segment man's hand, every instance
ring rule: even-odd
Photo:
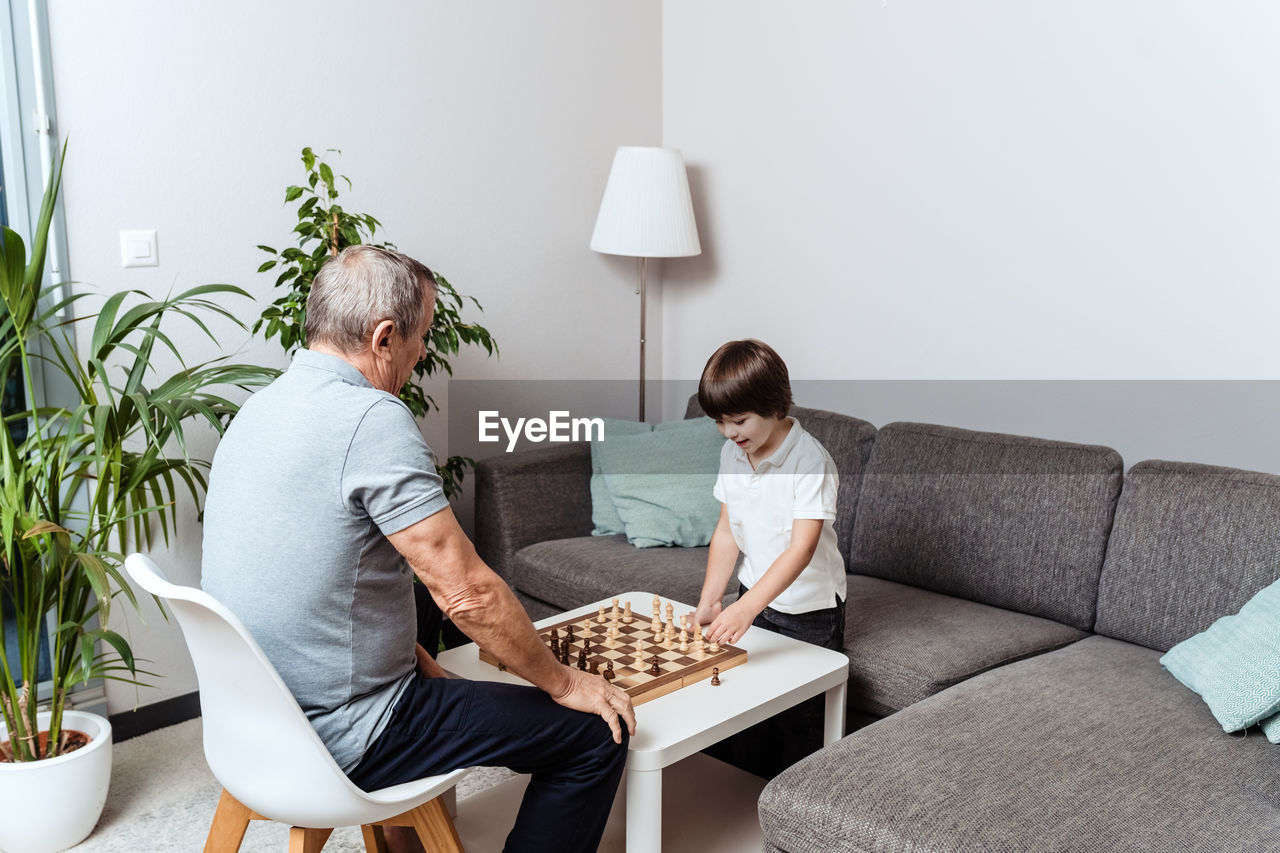
[[[621,722],[626,723],[629,734],[634,735],[636,724],[634,711],[630,697],[622,689],[610,684],[602,678],[576,669],[564,667],[569,676],[567,689],[559,695],[552,694],[553,700],[566,708],[600,715],[610,727],[615,743],[621,743]]]
[[[735,643],[744,635],[760,611],[752,607],[740,599],[723,610],[704,633],[705,638],[711,642],[722,644],[726,643],[730,644]]]

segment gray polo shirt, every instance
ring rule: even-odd
[[[217,448],[210,475],[204,520],[203,587],[242,620],[286,683],[340,767],[351,770],[388,721],[392,708],[414,672],[416,627],[411,568],[385,538],[448,506],[431,454],[409,409],[394,396],[374,388],[349,362],[302,349],[282,376],[247,400]]]

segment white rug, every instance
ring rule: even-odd
[[[202,850],[221,790],[205,763],[202,744],[202,720],[195,719],[113,745],[113,764],[111,784],[103,815],[91,836],[73,849],[77,853],[161,853]],[[288,849],[288,826],[264,821],[252,821],[246,833],[241,853],[280,853]],[[456,789],[459,802],[512,777],[513,773],[501,768],[480,768],[463,778]],[[325,853],[361,853],[365,850],[358,826],[336,829],[324,847]]]

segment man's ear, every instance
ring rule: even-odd
[[[395,333],[395,322],[389,319],[380,322],[375,328],[371,337],[371,348],[375,357],[390,358],[390,344]]]

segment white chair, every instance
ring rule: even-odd
[[[382,825],[412,826],[428,851],[463,851],[462,845],[441,796],[468,770],[464,769],[364,793],[346,777],[325,747],[276,671],[237,617],[203,590],[171,584],[148,557],[135,553],[124,561],[128,573],[141,588],[166,602],[178,618],[196,668],[200,691],[205,756],[212,772],[224,787],[205,847],[206,853],[236,853],[251,819],[273,820],[291,825],[289,853],[316,853],[336,826],[361,825],[367,851],[384,851]]]

